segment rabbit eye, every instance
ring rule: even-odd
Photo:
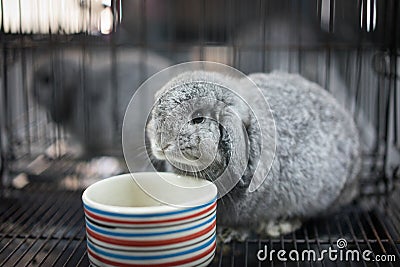
[[[200,124],[204,122],[205,120],[205,118],[203,117],[198,117],[191,120],[192,125],[193,124]]]
[[[195,112],[194,114],[193,112],[192,118],[190,122],[192,124],[200,124],[204,122],[205,120],[205,118],[201,112]]]

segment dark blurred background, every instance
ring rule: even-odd
[[[399,256],[400,209],[398,204],[396,186],[400,163],[399,121],[400,81],[400,5],[398,0],[306,0],[302,1],[224,0],[103,0],[64,0],[55,5],[52,0],[41,0],[36,2],[3,0],[1,4],[0,59],[0,165],[4,203],[9,203],[9,196],[21,203],[21,194],[29,200],[40,191],[35,187],[38,183],[55,201],[58,193],[70,190],[79,197],[80,190],[98,179],[126,171],[121,148],[121,131],[123,115],[129,100],[141,83],[155,73],[173,64],[196,60],[206,60],[220,62],[234,67],[245,73],[279,70],[300,74],[319,84],[334,95],[343,106],[353,114],[364,143],[363,195],[379,208],[377,213],[352,214],[362,209],[357,206],[346,213],[338,214],[335,220],[311,223],[294,235],[278,240],[270,240],[277,248],[286,244],[305,246],[312,238],[311,246],[332,243],[332,237],[349,235],[353,246],[376,247],[380,251],[391,251]],[[34,246],[28,248],[22,256],[20,250],[27,245],[18,235],[26,233],[27,238],[48,238],[19,228],[13,230],[20,217],[9,217],[7,204],[0,212],[0,218],[11,226],[0,225],[0,243],[6,246],[0,250],[0,263],[21,262],[31,264],[33,258],[45,255],[38,262],[47,263],[53,256],[41,249],[48,246],[47,240],[29,260],[25,261]],[[217,257],[221,264],[244,266],[247,246],[261,246],[259,240],[248,241],[239,251],[241,259],[235,257],[235,248],[228,258]],[[67,263],[85,265],[84,240],[78,231],[72,240],[78,242]],[[142,102],[151,103],[154,95],[148,94]],[[67,242],[62,235],[57,237],[60,243]],[[15,252],[8,258],[4,252]],[[330,230],[323,227],[333,223]],[[39,221],[39,228],[45,224]]]

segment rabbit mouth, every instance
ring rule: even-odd
[[[161,149],[155,146],[152,146],[151,150],[151,154],[156,158],[160,160],[164,160],[166,159],[165,152]]]
[[[165,156],[167,161],[176,168],[183,171],[190,172],[198,172],[203,170],[209,167],[210,164],[207,164],[208,161],[190,153],[184,151],[176,152],[170,152],[166,151]]]
[[[171,162],[172,163],[183,164],[187,166],[196,166],[200,165],[199,158],[195,156],[185,153],[181,155],[177,155],[174,153],[168,153],[166,156],[167,160]],[[188,155],[185,155],[186,154]]]

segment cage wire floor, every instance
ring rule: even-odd
[[[397,190],[388,197],[377,197],[370,201],[377,204],[371,209],[367,210],[359,205],[355,204],[335,214],[307,222],[303,227],[294,233],[276,239],[249,239],[244,242],[236,242],[219,246],[211,266],[399,266],[400,260],[400,195]],[[1,189],[0,202],[0,266],[89,266],[86,248],[84,217],[81,200],[82,190],[64,190],[60,185],[52,186],[47,183],[31,183],[22,189],[6,188]],[[268,251],[284,249],[288,252],[292,250],[302,251],[307,250],[315,250],[318,257],[321,251],[331,246],[337,249],[336,244],[338,238],[343,238],[348,242],[344,250],[356,250],[360,252],[371,250],[374,255],[394,255],[391,262],[339,261],[331,261],[326,257],[321,261],[310,262],[300,261],[296,262],[292,261],[284,262],[278,260],[275,255],[271,262],[268,257],[264,262],[257,259],[257,252],[267,246]]]

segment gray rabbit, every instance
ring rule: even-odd
[[[265,116],[255,117],[253,113],[266,104],[249,88],[240,88],[242,82],[215,72],[194,71],[184,73],[167,83],[157,94],[155,105],[150,114],[146,128],[147,137],[150,142],[152,157],[159,161],[169,162],[168,166],[176,172],[193,175],[197,177],[214,181],[229,167],[231,176],[238,170],[237,165],[246,164],[245,170],[234,188],[219,201],[217,218],[219,226],[232,227],[243,234],[245,229],[258,229],[258,233],[275,236],[293,231],[300,227],[302,220],[330,211],[349,203],[358,193],[358,176],[361,162],[358,132],[351,117],[326,90],[298,75],[276,72],[268,74],[259,73],[248,75],[260,89],[270,106],[274,121]],[[258,189],[253,192],[249,191],[250,179],[261,179],[254,176],[257,166],[266,170],[255,175],[266,175],[265,180]],[[270,170],[265,162],[258,162],[261,152],[273,153],[275,143],[276,149]],[[239,85],[238,95],[225,88]],[[247,95],[251,102],[246,105],[241,98],[240,94]],[[230,161],[236,152],[240,153],[234,163]],[[206,162],[208,166],[201,166],[201,162]],[[239,118],[232,116],[234,112]]]

